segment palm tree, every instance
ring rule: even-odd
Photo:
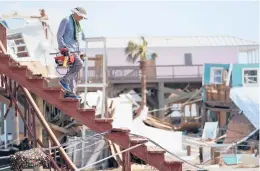
[[[155,59],[158,55],[155,53],[149,53],[147,50],[147,46],[148,44],[144,37],[141,37],[142,42],[141,44],[137,44],[132,41],[129,41],[127,46],[125,49],[125,55],[127,56],[126,60],[131,63],[135,63],[139,58],[140,62],[141,78],[142,92],[142,102],[141,107],[143,108],[146,104],[146,63],[148,56],[148,54],[150,54],[152,59]]]

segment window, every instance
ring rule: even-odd
[[[223,68],[219,67],[212,67],[210,73],[211,73],[210,76],[210,83],[213,84],[222,84],[223,82]]]
[[[254,85],[258,84],[259,75],[258,74],[258,69],[243,69],[243,75],[242,79],[243,81],[243,85]]]
[[[192,65],[192,54],[190,53],[186,53],[184,54],[184,58],[185,62],[184,60],[186,66],[187,64],[188,66]]]

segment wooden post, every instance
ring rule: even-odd
[[[211,150],[211,164],[213,165],[218,163],[219,161],[218,157],[220,156],[220,152],[218,152],[215,150],[217,149],[212,147]]]
[[[250,153],[252,154],[256,153],[254,152],[255,148],[255,143],[251,142],[250,145]]]
[[[205,124],[206,121],[207,123],[207,111],[205,107],[205,104],[202,104],[201,111],[201,117],[202,115],[201,120],[201,129],[203,129]]]
[[[192,104],[193,103],[189,104],[189,108],[190,116],[188,120],[190,123],[192,116]]]
[[[210,154],[211,158],[210,156],[211,162],[211,164],[215,164],[215,160],[214,156],[215,150],[212,146],[210,149]]]
[[[19,141],[20,143],[19,138],[19,131],[20,133],[19,128],[19,118],[17,109],[15,109],[14,118],[13,117],[13,122],[14,126],[13,124],[14,128],[13,135],[13,140],[18,140],[14,142],[16,145],[19,145]]]
[[[20,134],[19,127],[19,118],[17,109],[15,106],[15,111],[13,121],[14,127],[13,136],[13,140],[18,140],[14,142],[16,143],[14,144],[19,145],[19,132]],[[17,90],[16,86],[16,82],[11,81],[11,83],[13,83],[12,85],[14,96],[17,100],[18,98],[17,93],[16,89]]]
[[[218,164],[220,160],[219,161],[220,152],[216,152],[216,150],[213,154],[213,156],[214,164]]]
[[[165,104],[164,101],[165,101],[164,94],[164,84],[163,82],[159,82],[158,85],[158,100],[159,106],[157,107],[162,108],[163,108]],[[161,110],[159,111],[158,112],[158,118],[163,119],[164,117],[164,112],[165,111]]]
[[[227,112],[223,111],[220,111],[219,114],[219,125],[221,129],[222,127],[222,129],[226,127],[227,123]],[[221,131],[221,135],[223,135],[223,131]]]
[[[32,108],[29,110],[31,110],[32,122],[33,138],[34,136],[33,147],[36,148],[37,146],[37,136],[36,123],[35,114]]]
[[[200,163],[203,163],[203,147],[199,147],[199,155]]]
[[[102,81],[101,79],[102,77],[103,63],[103,55],[102,54],[98,54],[94,57],[96,58],[95,63],[95,76],[97,80]]]
[[[189,144],[187,147],[187,156],[190,156],[191,154],[191,146]]]
[[[42,125],[39,120],[36,116],[33,117],[37,119],[35,119],[35,124],[36,130],[34,130],[36,133],[36,138],[37,138],[41,141],[43,141],[43,137],[42,133],[43,129]],[[36,104],[37,105],[39,110],[40,110],[41,114],[45,113],[44,112],[43,104],[43,100],[38,96],[34,96]],[[38,167],[34,168],[34,171],[42,171],[43,169],[43,167]],[[40,147],[38,143],[36,146],[39,147]],[[35,115],[35,113],[31,113],[34,115]]]
[[[127,151],[123,153],[122,156],[123,160],[122,158],[122,171],[131,171],[131,164],[130,157],[130,153],[131,152]]]
[[[105,88],[105,100],[104,98],[105,102],[105,117],[108,118],[109,117],[108,108],[108,86]],[[108,85],[108,74],[106,70],[106,84]]]
[[[26,123],[30,123],[28,121],[28,104],[26,100],[25,99],[24,106],[24,114],[25,120],[28,122]],[[26,127],[24,124],[24,137],[29,137],[27,133]]]
[[[0,41],[2,44],[4,49],[3,50],[1,46],[0,48],[0,52],[1,51],[5,52],[7,49],[7,38],[6,38],[7,36],[6,31],[6,27],[1,24],[0,25]]]

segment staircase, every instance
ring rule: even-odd
[[[15,81],[47,102],[83,124],[95,132],[104,132],[109,130],[113,130],[112,126],[113,118],[95,118],[95,109],[85,109],[79,108],[79,101],[74,99],[63,98],[63,92],[60,87],[51,88],[47,86],[49,81],[45,78],[37,76],[33,76],[31,71],[29,70],[27,66],[21,66],[16,62],[8,55],[0,54],[0,74],[3,74]],[[145,145],[143,145],[138,147],[131,150],[131,153],[138,157],[144,161],[151,166],[156,168],[161,171],[182,171],[182,162],[166,157],[165,151],[157,148],[149,148]],[[130,130],[122,128],[123,129],[117,129],[117,131],[109,134],[105,137],[107,138],[115,143],[125,149],[138,144],[147,142],[147,139],[131,136],[129,134]]]

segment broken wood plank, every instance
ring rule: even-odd
[[[143,121],[144,123],[153,127],[166,130],[172,130],[174,129],[172,125],[170,123],[163,121],[160,120],[149,114],[148,114],[147,118]]]
[[[7,54],[7,51],[4,46],[1,40],[0,41],[0,51],[2,51],[2,53]]]
[[[113,143],[112,141],[108,140],[109,144],[110,150],[115,160],[117,161],[118,165],[121,165],[122,163],[122,154],[116,155],[119,151],[120,153],[120,147]]]
[[[170,98],[167,99],[167,103],[171,103],[170,104],[179,102],[184,100],[188,99],[192,98],[190,99],[195,99],[201,97],[201,95],[200,91],[202,91],[202,89],[198,90],[197,90],[187,93],[184,94],[184,95],[177,97],[179,96]]]

